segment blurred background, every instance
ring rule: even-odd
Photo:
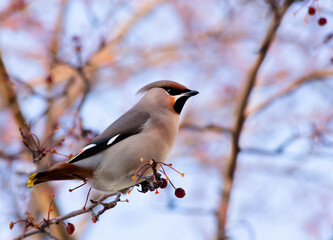
[[[176,198],[170,185],[156,196],[153,192],[142,194],[135,190],[114,208],[105,212],[97,223],[92,223],[90,214],[86,214],[67,220],[75,225],[75,233],[69,237],[62,225],[51,228],[51,233],[59,239],[219,239],[252,240],[333,239],[333,62],[333,2],[329,0],[293,1],[289,0],[39,0],[0,0],[0,239],[12,239],[24,234],[25,224],[16,224],[11,231],[8,224],[24,218],[29,211],[37,223],[46,217],[51,199],[51,193],[55,193],[52,216],[59,216],[81,208],[84,204],[89,187],[85,186],[73,192],[67,190],[79,185],[79,181],[42,184],[31,189],[26,187],[28,176],[37,169],[41,169],[68,158],[52,152],[68,155],[75,154],[89,141],[140,99],[136,91],[147,83],[165,79],[174,80],[200,92],[198,96],[189,100],[182,113],[180,133],[169,161],[178,171],[186,173],[183,178],[172,170],[167,171],[175,186],[185,188],[186,196],[181,199]],[[27,123],[34,134],[35,148],[30,151],[23,145],[20,126],[26,139]],[[50,239],[46,234],[36,234],[27,239]],[[36,154],[38,149],[47,152],[46,156]],[[93,191],[91,196],[98,196],[99,192]]]

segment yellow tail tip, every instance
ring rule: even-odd
[[[28,180],[27,187],[31,187],[34,186],[34,182],[36,181],[35,175],[36,177],[37,173],[35,173],[31,175],[30,176]]]

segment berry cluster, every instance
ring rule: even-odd
[[[141,192],[145,193],[149,191],[155,191],[155,195],[159,193],[158,188],[159,188],[163,189],[167,187],[169,181],[174,190],[175,190],[175,196],[179,198],[183,198],[186,194],[184,189],[182,188],[176,188],[167,175],[165,170],[164,167],[168,167],[180,174],[183,178],[185,173],[181,173],[174,168],[173,169],[172,164],[166,164],[162,162],[158,162],[153,159],[151,160],[146,160],[142,158],[140,160],[141,162],[145,161],[149,162],[148,163],[142,166],[131,179],[136,180],[135,184],[132,187],[128,192],[129,195],[130,193],[136,185],[141,185]],[[145,173],[150,168],[153,172],[153,176],[150,178],[140,183],[140,179],[142,179]],[[157,167],[159,166],[161,168],[160,171],[165,177],[166,178],[162,178],[160,173],[157,172]]]
[[[72,41],[74,45],[74,47],[76,52],[80,52],[82,51],[82,47],[81,38],[78,36],[74,36],[72,37]]]
[[[311,16],[315,16],[317,12],[317,10],[313,5],[309,7],[308,10],[308,15]],[[323,26],[326,25],[327,21],[328,20],[324,17],[320,16],[320,13],[319,15],[318,24],[319,26]]]

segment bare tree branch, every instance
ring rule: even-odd
[[[79,113],[83,105],[84,104],[91,89],[91,86],[89,78],[87,76],[82,67],[78,67],[77,70],[77,72],[81,79],[83,80],[84,84],[84,90],[81,99],[77,108],[76,113],[77,114]]]
[[[17,99],[16,93],[15,93],[12,82],[11,82],[0,54],[0,89],[1,95],[14,117],[18,126],[26,131],[28,131],[25,118],[22,113],[21,108]],[[46,189],[50,189],[49,185],[45,183],[43,191],[38,191],[38,188],[33,190],[33,195],[38,195],[35,200],[37,200],[35,204],[37,212],[41,212],[45,204],[44,200],[48,198]],[[54,214],[59,215],[59,211],[57,206],[55,203],[54,208]],[[27,140],[29,142],[34,142],[30,134]]]
[[[50,43],[50,52],[55,56],[57,55],[59,48],[59,42],[61,34],[61,32],[63,28],[63,24],[65,17],[68,0],[61,0],[61,2],[58,17],[55,25],[54,32],[53,36]]]
[[[187,123],[183,123],[182,125],[181,123],[180,129],[195,131],[201,132],[204,131],[209,131],[219,133],[223,133],[232,134],[232,130],[226,127],[222,127],[214,124],[208,124],[204,126],[198,126]]]
[[[260,104],[252,109],[246,111],[245,113],[245,117],[247,117],[250,115],[255,114],[265,109],[281,98],[286,96],[290,94],[304,84],[309,82],[319,80],[333,76],[333,71],[331,70],[318,70],[320,71],[315,71],[307,74],[301,77],[294,82],[289,86],[279,92],[261,104]]]
[[[51,225],[58,224],[62,222],[63,221],[76,216],[84,214],[89,213],[98,205],[103,201],[112,196],[118,195],[117,196],[112,202],[118,202],[120,199],[120,194],[118,193],[111,193],[103,196],[99,199],[84,210],[82,209],[76,210],[62,216],[54,218],[49,220],[51,221],[43,222],[40,224],[38,229],[34,229],[26,232],[23,237],[27,237],[35,234],[42,233],[46,230],[44,229],[48,227]],[[23,235],[17,236],[19,237],[14,238],[14,240],[19,240],[21,239]]]
[[[238,154],[240,150],[239,144],[239,140],[242,129],[244,123],[246,118],[245,111],[249,98],[252,89],[256,80],[258,71],[266,56],[269,48],[276,34],[277,29],[280,25],[282,19],[289,7],[294,1],[292,0],[285,0],[283,4],[274,15],[269,28],[263,41],[260,50],[259,54],[254,64],[249,73],[247,81],[246,81],[242,92],[239,99],[240,99],[238,107],[236,108],[235,121],[233,128],[232,147],[231,154],[228,160],[225,171],[223,174],[224,178],[224,185],[222,193],[220,206],[217,214],[218,222],[218,228],[217,239],[222,240],[227,238],[225,227],[226,227],[226,220],[230,197],[236,166]]]
[[[26,121],[22,113],[20,106],[18,102],[17,97],[13,88],[13,85],[9,78],[9,77],[2,59],[2,57],[0,54],[0,89],[1,95],[5,103],[11,111],[18,126],[24,129],[25,129],[25,125]]]
[[[90,56],[88,61],[87,62],[88,65],[92,63],[93,63],[95,58],[98,58],[98,55],[103,54],[103,52],[111,50],[113,46],[120,42],[132,28],[135,24],[152,11],[153,11],[158,4],[164,1],[165,0],[151,0],[144,4],[142,4],[142,6],[134,16],[128,22],[124,24],[119,32],[116,37],[106,44],[102,45],[94,54]]]
[[[1,12],[0,13],[0,23],[4,21],[4,20],[17,12],[22,11],[26,8],[26,4],[21,0],[12,0],[10,4],[6,9]]]
[[[243,148],[241,149],[242,153],[266,156],[281,156],[292,159],[304,159],[309,157],[314,156],[319,159],[320,158],[332,158],[333,156],[333,154],[328,152],[327,153],[321,152],[316,152],[314,153],[308,152],[301,154],[293,154],[285,153],[284,151],[274,150],[269,150],[261,148],[251,147],[247,147],[249,148]]]

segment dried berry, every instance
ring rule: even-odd
[[[77,45],[75,48],[75,49],[77,52],[81,52],[82,50],[82,46],[81,45]]]
[[[68,223],[66,229],[66,230],[69,235],[73,234],[75,230],[75,226],[71,223]]]
[[[311,15],[315,15],[316,11],[316,9],[312,6],[310,6],[308,10],[308,14]]]
[[[161,177],[162,183],[160,187],[162,189],[166,188],[167,186],[167,180],[163,178],[162,179]]]
[[[50,85],[53,83],[53,78],[49,75],[48,77],[47,75],[46,82],[49,86]]]
[[[175,196],[178,198],[183,198],[186,194],[184,189],[182,188],[177,188],[175,191]]]
[[[321,26],[325,25],[327,23],[327,19],[323,17],[322,17],[318,20],[318,24]]]
[[[80,40],[79,36],[73,36],[72,39],[75,43],[76,42],[80,41]]]

